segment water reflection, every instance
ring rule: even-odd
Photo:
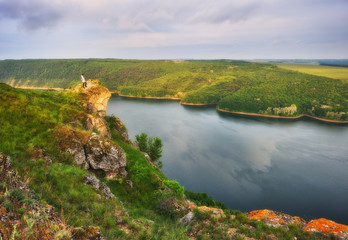
[[[157,136],[162,139],[164,146],[163,156],[162,160],[164,164],[163,170],[169,178],[176,179],[188,189],[206,192],[234,209],[245,211],[257,209],[268,208],[308,218],[326,217],[348,225],[348,209],[345,205],[348,201],[348,147],[348,127],[326,124],[309,119],[295,121],[249,117],[233,116],[218,112],[212,107],[183,106],[175,102],[167,101],[130,99],[113,96],[109,101],[108,114],[116,114],[126,125],[132,138],[138,133],[145,132],[152,136]]]

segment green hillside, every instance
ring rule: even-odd
[[[85,95],[69,91],[59,92],[15,89],[5,84],[0,83],[0,200],[0,212],[2,217],[0,221],[0,232],[6,239],[92,239],[97,233],[99,227],[106,239],[232,239],[245,239],[249,237],[257,239],[329,239],[323,235],[304,232],[300,226],[291,225],[287,227],[273,228],[259,221],[249,220],[242,212],[226,209],[224,205],[215,201],[205,194],[199,194],[185,190],[176,181],[168,180],[165,175],[124,137],[125,128],[114,116],[106,116],[107,127],[111,135],[111,141],[126,152],[128,177],[121,179],[107,180],[102,172],[95,172],[87,170],[73,161],[72,156],[61,148],[69,148],[76,144],[73,139],[77,137],[81,139],[96,134],[86,128],[87,113],[83,106]],[[224,208],[219,215],[193,210],[193,219],[187,224],[179,223],[179,219],[189,211],[185,206],[187,198],[201,205]],[[84,183],[85,177],[94,174],[109,186],[114,198],[105,197],[103,193]],[[47,217],[45,211],[33,212],[29,209],[52,209],[47,203],[55,207],[54,214],[60,218]],[[4,163],[3,153],[11,158],[12,172],[8,170],[9,164]],[[32,188],[34,192],[18,185],[18,177]],[[106,150],[111,147],[105,145]]]
[[[223,60],[207,61],[156,61],[101,59],[85,59],[83,60],[8,60],[0,61],[0,81],[15,86],[62,87],[66,88],[80,82],[80,73],[85,73],[88,79],[99,79],[104,86],[123,95],[142,97],[165,97],[180,98],[182,103],[199,104],[216,104],[221,109],[233,111],[286,116],[297,116],[303,114],[308,114],[313,116],[344,121],[348,120],[348,82],[340,80],[317,76],[279,68],[274,65],[262,63],[253,63],[242,61]]]

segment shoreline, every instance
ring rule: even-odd
[[[58,88],[48,87],[50,88],[46,87],[38,87],[22,86],[14,86],[14,88],[24,89],[39,90],[52,90],[59,91],[63,91],[66,89],[62,88]]]
[[[329,123],[348,124],[348,121],[332,120],[324,118],[321,118],[313,116],[307,114],[303,114],[296,116],[293,117],[285,116],[270,115],[264,114],[252,113],[240,112],[225,110],[218,108],[215,109],[218,111],[232,114],[248,116],[261,117],[269,118],[282,119],[293,119],[291,120],[299,119],[303,117],[307,117],[321,121]]]
[[[348,121],[332,120],[324,118],[317,117],[306,114],[302,114],[294,117],[284,116],[271,115],[265,114],[251,113],[232,111],[221,109],[217,107],[216,108],[217,111],[227,113],[239,115],[268,118],[281,119],[290,119],[292,120],[299,119],[303,117],[308,117],[320,121],[328,123],[344,124],[348,124]],[[118,92],[110,92],[113,94],[117,94],[122,97],[132,98],[145,99],[166,100],[172,100],[176,101],[181,100],[181,98],[165,97],[143,97],[119,94]],[[19,86],[14,86],[14,88],[26,89],[39,90],[48,90],[63,91],[66,89],[62,88],[53,88],[41,87]],[[217,105],[216,103],[206,104],[199,104],[180,102],[181,105],[192,106],[208,106]]]
[[[180,102],[180,104],[190,106],[210,106],[217,105],[217,103],[202,104],[198,104],[190,103]]]
[[[142,97],[138,96],[126,95],[119,94],[118,92],[110,92],[113,94],[118,94],[118,96],[130,98],[148,99],[166,100],[173,100],[178,101],[176,100],[181,100],[181,98],[167,97]]]

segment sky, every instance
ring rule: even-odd
[[[153,0],[0,0],[0,59],[57,58],[110,58],[133,59],[299,59],[348,58],[348,0]]]

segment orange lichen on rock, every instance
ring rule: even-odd
[[[344,239],[348,239],[348,226],[336,223],[336,222],[322,218],[318,219],[317,219],[310,221],[304,229],[305,231],[312,232],[319,232],[328,235],[334,234],[337,237]]]
[[[197,208],[199,211],[204,212],[210,212],[214,214],[215,215],[221,215],[223,214],[223,210],[218,208],[209,207],[205,206],[201,206]]]
[[[305,226],[306,222],[305,220],[299,217],[294,217],[287,214],[266,209],[263,210],[258,210],[247,213],[246,212],[246,216],[250,219],[264,220],[267,225],[275,227],[286,226],[290,224]]]
[[[186,201],[186,202],[188,209],[191,209],[189,210],[193,211],[193,209],[197,208],[197,205],[194,203],[190,201]]]
[[[202,212],[208,213],[212,213],[214,215],[212,216],[219,217],[224,216],[224,213],[222,209],[210,207],[204,206],[199,206],[199,207],[194,203],[190,201],[186,201],[187,206],[192,212],[195,209],[197,209]]]

